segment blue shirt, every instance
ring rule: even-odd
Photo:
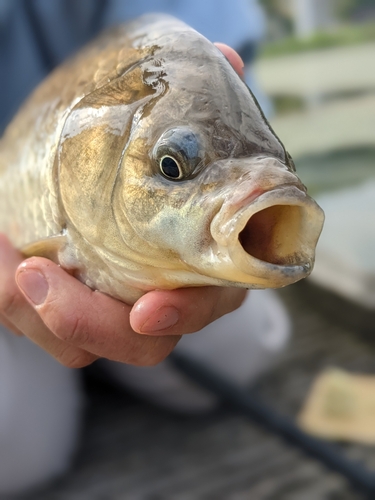
[[[227,44],[238,50],[243,46],[257,42],[261,38],[264,31],[264,15],[256,0],[192,0],[186,1],[168,0],[74,0],[0,0],[0,133],[17,109],[30,92],[46,75],[50,70],[107,26],[125,21],[147,12],[166,12],[180,18],[203,34],[212,41],[219,41]]]

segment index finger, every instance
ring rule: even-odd
[[[165,335],[187,334],[199,331],[220,317],[238,308],[245,298],[246,290],[239,288],[206,286],[194,288],[184,288],[173,290],[156,290],[148,293],[139,299],[132,309],[130,316],[130,321],[134,330],[142,334]]]
[[[242,59],[238,53],[233,49],[227,45],[222,43],[215,43],[214,45],[219,49],[228,60],[229,62],[237,73],[241,78],[244,78],[244,64]]]

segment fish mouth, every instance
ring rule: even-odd
[[[287,185],[258,195],[255,199],[250,197],[239,206],[232,208],[223,206],[222,218],[218,213],[214,218],[211,227],[211,231],[220,251],[225,247],[230,258],[236,269],[232,273],[237,282],[250,283],[260,287],[267,286],[274,287],[283,286],[305,277],[312,271],[315,255],[315,248],[322,228],[324,217],[323,212],[317,204],[303,191],[296,186]]]
[[[284,205],[274,205],[260,210],[251,216],[245,227],[239,234],[238,238],[241,245],[247,254],[269,264],[284,266],[286,265],[295,266],[305,265],[305,258],[301,246],[303,246],[298,229],[302,226],[304,217],[304,208],[300,206]]]

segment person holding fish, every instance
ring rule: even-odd
[[[248,300],[246,286],[265,287],[279,286],[296,281],[310,272],[322,218],[320,210],[306,194],[294,171],[293,163],[248,92],[220,53],[206,40],[198,39],[217,73],[227,75],[233,86],[225,89],[250,108],[242,126],[254,137],[263,137],[267,153],[277,151],[269,166],[270,176],[257,175],[259,208],[251,208],[251,197],[240,192],[229,193],[211,226],[219,243],[206,254],[224,260],[217,271],[210,261],[204,273],[198,263],[190,269],[187,262],[168,249],[158,272],[144,259],[144,267],[151,270],[141,284],[136,263],[132,262],[125,277],[113,274],[101,252],[94,265],[79,268],[71,264],[77,256],[67,239],[70,228],[65,224],[55,234],[36,237],[32,233],[37,211],[45,208],[45,189],[32,205],[36,210],[28,225],[27,200],[9,199],[9,205],[1,205],[12,186],[8,182],[0,197],[0,207],[12,207],[12,218],[5,217],[6,208],[0,210],[0,228],[12,238],[0,233],[0,323],[5,327],[0,333],[0,492],[20,490],[59,473],[67,467],[78,434],[80,409],[79,382],[72,368],[84,367],[101,358],[109,360],[104,367],[115,378],[160,404],[187,411],[210,408],[216,401],[179,376],[164,360],[175,346],[218,366],[243,384],[263,371],[289,335],[290,326],[286,314],[276,298],[266,290],[264,299]],[[150,155],[158,155],[161,172],[150,177],[150,183],[161,177],[160,188],[173,185],[184,174],[170,152],[171,145],[183,142],[183,151],[192,169],[198,166],[202,147],[195,134],[181,126],[163,133]],[[111,233],[110,214],[91,201],[82,211],[85,193],[76,191],[77,183],[71,181],[69,167],[84,149],[79,147],[59,171],[59,186],[62,204],[77,194],[79,209],[72,215],[73,219],[94,209],[93,219],[99,211],[107,245],[118,240]],[[46,27],[31,2],[22,2],[24,16],[36,36],[33,42],[40,49],[46,72],[55,64],[52,55],[53,43],[45,45]],[[166,60],[154,58],[152,51],[143,61],[155,65],[145,69],[140,83],[142,90],[131,88],[130,96],[141,95],[148,103],[164,77],[158,69]],[[148,21],[158,37],[169,29],[172,37],[180,30],[192,39],[191,51],[200,35],[176,20],[162,18],[159,22]],[[106,104],[129,90],[126,85],[119,94],[115,85],[101,108],[94,105],[94,121],[120,109],[122,120],[128,111]],[[77,137],[75,124],[69,129],[70,120],[93,105],[85,103],[63,120],[64,130],[59,156],[65,156],[64,142]],[[243,64],[238,54],[227,45],[217,44],[236,72],[243,77]],[[235,263],[223,256],[228,245],[221,230],[226,222],[237,235],[233,251]],[[173,238],[178,231],[184,237],[184,225],[174,226],[172,218],[152,238]],[[241,161],[255,145],[238,138],[224,142],[233,152],[238,147]],[[5,137],[23,142],[30,127],[11,125]],[[118,123],[119,116],[114,114],[109,125],[112,131],[111,155],[115,155],[116,139],[122,134],[111,126]],[[276,180],[283,187],[274,196],[279,204],[289,208],[279,210],[267,191]],[[264,348],[252,338],[252,332],[269,332],[268,346]],[[264,227],[263,238],[268,244],[252,242],[251,233]],[[55,225],[53,210],[43,221],[41,232]],[[85,85],[84,69],[78,61],[78,85]],[[48,122],[48,114],[38,113],[38,120],[44,127]],[[217,176],[224,163],[219,156],[213,175]],[[248,273],[249,261],[256,262],[256,274]],[[18,154],[18,147],[12,147],[3,158]],[[247,222],[257,211],[261,214],[250,227]],[[231,213],[242,209],[242,223]],[[258,173],[264,159],[261,154],[255,166]],[[137,196],[129,209],[135,209],[141,197]],[[258,154],[265,148],[254,139]],[[293,232],[298,225],[301,235],[293,239]],[[95,232],[78,239],[84,244]],[[157,244],[148,246],[148,253],[156,252]],[[70,89],[63,86],[61,96],[69,95]],[[250,130],[255,124],[259,125],[258,136]],[[146,211],[152,200],[149,195],[143,207]],[[202,215],[195,223],[193,234],[201,223]],[[52,205],[57,198],[52,194],[47,198]],[[194,253],[202,258],[203,245]],[[78,172],[84,172],[86,163],[82,161]],[[80,133],[87,131],[83,118]],[[97,194],[100,176],[93,185]],[[172,289],[175,282],[187,287]],[[220,183],[225,184],[226,176],[220,174]],[[270,235],[275,226],[277,241]],[[135,23],[133,28],[136,41],[138,27]],[[139,66],[133,62],[128,73]],[[209,110],[213,103],[202,102]],[[205,212],[196,203],[199,215]],[[82,232],[88,229],[87,216]],[[233,112],[233,122],[241,115]],[[185,335],[199,330],[198,336]],[[100,67],[93,76],[100,78]],[[38,93],[45,100],[46,90]],[[78,8],[76,2],[71,2],[71,8]],[[33,408],[29,415],[23,408]],[[110,77],[102,81],[111,85]],[[229,163],[237,156],[231,153]],[[36,449],[39,460],[33,460]],[[48,102],[61,102],[53,97]],[[95,138],[87,144],[96,145]],[[207,189],[215,183],[206,182]],[[24,335],[34,343],[25,342]],[[125,59],[134,55],[130,50]],[[109,254],[117,255],[114,247]],[[57,127],[51,126],[52,136]],[[277,331],[276,343],[272,335]],[[205,213],[210,213],[210,202]]]
[[[245,291],[234,288],[207,287],[158,292],[154,291],[141,298],[132,308],[125,311],[124,306],[85,289],[61,269],[52,263],[43,263],[37,259],[23,264],[18,271],[16,284],[9,270],[22,263],[21,255],[12,252],[9,243],[3,235],[0,241],[1,263],[11,276],[1,282],[2,290],[0,317],[4,325],[19,333],[24,333],[65,365],[71,367],[81,367],[89,364],[99,357],[104,357],[141,365],[155,364],[166,357],[176,344],[180,336],[200,329],[221,316],[239,307],[245,295]],[[55,43],[52,38],[50,47],[41,45],[48,30],[43,24],[43,11],[48,12],[48,6],[32,7],[32,2],[25,2],[22,8],[25,18],[18,22],[22,31],[22,23],[28,22],[35,33],[35,44],[40,50],[47,72],[53,65],[51,53]],[[214,2],[215,8],[208,6],[197,22],[202,24],[206,12],[221,12],[222,19],[235,16],[239,17],[240,11],[246,18],[246,22],[250,23],[251,14],[255,20],[253,37],[258,37],[263,20],[255,4],[252,11],[240,1],[237,8],[232,4],[229,10],[226,1],[219,5]],[[240,57],[226,45],[219,45],[238,73],[243,77],[243,64]],[[123,7],[123,2],[113,2],[107,11],[108,23],[114,20]],[[246,40],[248,24],[238,23],[235,42],[240,45],[241,40]],[[84,344],[77,334],[78,331],[90,331],[90,346]],[[139,1],[127,15],[131,17],[147,9]],[[9,11],[9,16],[17,9],[16,2],[10,3],[4,2],[2,8]],[[182,14],[186,11],[183,3],[175,2],[176,12]],[[108,330],[113,330],[110,341],[103,343],[103,338]],[[63,2],[56,2],[55,11],[63,12]],[[78,17],[80,7],[71,3],[70,7]],[[94,13],[90,16],[96,18],[91,22],[98,28],[98,16]],[[60,41],[67,51],[72,50],[67,41]],[[98,2],[98,12],[103,18],[102,3]],[[61,329],[70,341],[61,340]],[[41,77],[30,67],[34,79]],[[89,29],[81,20],[82,32]],[[104,310],[98,319],[93,312]],[[57,60],[63,56],[57,49]],[[154,3],[153,8],[163,7],[162,1],[159,6]],[[17,97],[26,92],[20,89]],[[14,107],[8,98],[11,112]],[[65,312],[67,307],[70,312],[68,318]],[[194,10],[190,4],[188,11]],[[60,290],[66,290],[65,294],[61,294]],[[76,325],[80,317],[80,326]],[[86,18],[91,18],[86,11]]]

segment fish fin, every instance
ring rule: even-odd
[[[58,255],[59,253],[67,243],[67,237],[64,235],[58,235],[47,238],[35,241],[27,245],[23,246],[20,250],[24,257],[27,258],[34,256],[45,257],[56,263],[59,263]]]

